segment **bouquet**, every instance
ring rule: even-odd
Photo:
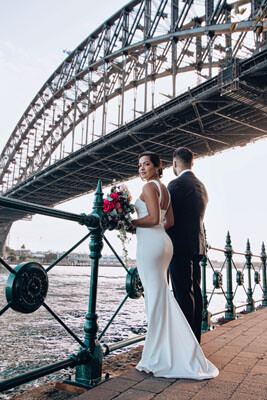
[[[127,257],[128,253],[126,248],[127,238],[127,232],[135,233],[135,228],[130,221],[132,220],[131,215],[135,212],[135,208],[132,203],[131,205],[132,197],[126,185],[122,184],[117,186],[115,179],[111,188],[110,194],[108,194],[104,200],[103,210],[109,223],[109,229],[115,229],[119,231],[118,236],[122,243],[124,258],[125,263],[127,263]]]

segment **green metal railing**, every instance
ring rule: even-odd
[[[45,269],[37,262],[27,262],[20,264],[13,269],[6,261],[0,258],[0,262],[10,273],[7,281],[6,292],[7,303],[0,311],[0,316],[10,308],[17,312],[24,313],[31,313],[43,306],[53,317],[73,338],[80,346],[80,350],[75,354],[70,355],[69,358],[63,360],[0,382],[0,392],[4,391],[68,367],[76,367],[75,380],[68,383],[91,388],[102,380],[102,357],[113,351],[138,342],[145,339],[145,335],[138,335],[137,337],[109,345],[101,345],[100,341],[128,298],[138,299],[143,293],[143,289],[136,268],[128,269],[104,235],[105,230],[109,228],[107,219],[103,213],[103,196],[101,182],[99,181],[94,200],[92,213],[88,215],[83,214],[79,215],[29,203],[15,199],[0,196],[0,206],[48,216],[77,222],[87,227],[90,231],[71,248]],[[48,290],[48,272],[53,268],[72,251],[90,236],[90,241],[89,245],[91,262],[91,272],[88,311],[85,317],[84,334],[84,341],[80,339],[45,302],[46,295]],[[126,280],[126,295],[106,326],[99,335],[98,331],[96,305],[99,261],[104,241],[111,249],[127,273]]]
[[[225,249],[220,249],[207,246],[208,250],[211,250],[224,253],[225,259],[220,267],[215,268],[208,256],[204,256],[201,262],[203,307],[202,330],[205,331],[210,330],[212,323],[210,318],[224,313],[222,320],[228,321],[236,319],[236,310],[242,308],[247,312],[255,312],[255,303],[261,303],[262,308],[267,306],[267,290],[266,267],[266,254],[264,242],[262,243],[261,254],[259,255],[252,254],[249,240],[247,240],[246,249],[244,253],[234,251],[231,244],[231,238],[228,231],[226,238]],[[212,313],[209,309],[211,305],[214,295],[219,293],[223,295],[226,301],[225,308]],[[207,268],[211,269],[213,273],[213,287],[208,297],[207,284]],[[236,300],[238,288],[242,288],[245,297],[243,303],[237,305]],[[245,262],[241,268],[237,268],[234,258],[235,255],[244,256]],[[258,285],[261,291],[261,298],[254,299],[255,290]],[[256,269],[253,260],[260,260],[260,265]],[[226,284],[223,283],[223,274],[224,270],[226,274]],[[254,273],[254,287],[252,283],[252,273]],[[247,278],[247,288],[244,283],[245,277]],[[234,272],[236,276],[234,281],[233,276]],[[261,276],[263,284],[261,286]]]
[[[143,289],[136,268],[128,268],[116,252],[103,233],[110,227],[103,211],[103,196],[101,182],[99,181],[94,200],[92,213],[88,215],[79,215],[0,196],[0,206],[49,216],[74,221],[86,226],[90,231],[71,248],[45,269],[39,263],[33,262],[22,263],[13,269],[6,261],[0,258],[0,262],[10,273],[7,281],[6,292],[7,303],[0,311],[0,316],[10,309],[20,313],[31,313],[43,306],[80,346],[79,351],[66,359],[0,382],[0,392],[14,387],[68,367],[76,368],[75,379],[69,383],[89,388],[101,382],[102,376],[102,363],[103,357],[111,352],[144,340],[146,335],[141,335],[109,345],[99,343],[126,302],[128,298],[137,299],[143,295]],[[261,256],[252,255],[248,240],[245,254],[234,252],[232,248],[230,234],[228,233],[226,239],[225,249],[208,248],[224,253],[225,259],[220,268],[215,268],[207,255],[201,260],[202,278],[203,312],[202,331],[211,329],[211,317],[216,315],[223,314],[226,321],[236,319],[236,308],[245,307],[247,312],[255,312],[255,303],[261,301],[263,307],[267,306],[266,251],[263,243]],[[46,295],[48,290],[48,272],[53,268],[73,250],[90,237],[89,245],[91,262],[91,273],[89,295],[88,312],[85,317],[84,332],[84,340],[80,339],[45,302]],[[98,331],[96,307],[99,262],[104,242],[108,245],[126,272],[126,294],[114,313],[102,331]],[[216,293],[221,293],[225,298],[226,304],[224,309],[212,313],[209,309]],[[242,287],[246,298],[242,305],[234,304],[238,287]],[[233,259],[234,254],[245,256],[245,263],[242,269],[238,269]],[[207,287],[207,272],[209,267],[213,273],[213,289],[209,293]],[[262,289],[262,298],[255,300],[254,296],[256,284]],[[255,258],[261,259],[261,265],[258,271],[251,260]],[[248,288],[244,284],[244,273],[247,274]],[[226,274],[226,284],[223,286],[223,274],[224,270]],[[236,286],[234,287],[233,275],[236,272]],[[252,287],[252,275],[254,271],[254,287]],[[262,275],[263,287],[260,282],[260,271]]]

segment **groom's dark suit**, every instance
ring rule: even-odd
[[[205,237],[203,227],[203,220],[208,199],[207,192],[202,182],[195,176],[191,170],[185,170],[180,176],[169,183],[168,187],[171,197],[174,215],[174,226],[167,231],[172,240],[174,249],[174,253],[169,268],[174,295],[198,340],[200,343],[201,331],[202,309],[203,305],[200,284],[201,275],[199,262],[205,253]]]

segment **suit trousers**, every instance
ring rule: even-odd
[[[195,255],[180,255],[174,254],[169,267],[170,274],[173,291],[174,296],[183,312],[191,327],[199,343],[201,339],[201,330],[203,303],[200,284],[201,278],[200,262],[203,256]]]

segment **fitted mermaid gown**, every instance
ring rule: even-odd
[[[172,243],[164,228],[163,223],[166,211],[161,209],[161,220],[160,224],[149,228],[136,228],[137,240],[137,253],[136,257],[138,273],[144,288],[145,306],[148,323],[148,329],[141,359],[136,368],[140,371],[151,372],[157,377],[198,379],[197,380],[214,378],[219,374],[218,370],[210,361],[206,359],[201,348],[179,306],[169,288],[167,282],[167,270],[172,257],[173,251]],[[135,204],[138,216],[138,219],[148,215],[146,205],[142,200],[138,198]],[[158,181],[149,181],[155,183],[158,187],[161,201],[161,189]]]

